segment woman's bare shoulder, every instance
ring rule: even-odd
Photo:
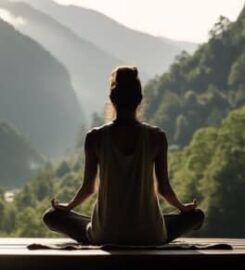
[[[151,145],[153,156],[153,158],[154,160],[159,152],[159,148],[160,150],[164,144],[165,149],[166,148],[167,142],[166,138],[166,134],[165,130],[155,125],[154,125],[147,123],[143,123],[147,128],[149,132],[148,131],[149,136],[149,140]]]
[[[156,138],[157,136],[157,138],[161,138],[162,136],[166,136],[166,131],[158,126],[145,122],[143,122],[143,126],[144,125],[148,128],[150,135]]]
[[[102,124],[104,125],[94,127],[89,130],[88,131],[86,135],[86,136],[91,138],[91,140],[95,140],[99,139],[99,138],[101,135],[104,129],[111,125],[111,123],[105,123],[107,124]]]
[[[108,124],[104,124],[104,125],[93,127],[87,131],[85,141],[85,149],[88,150],[92,151],[96,153],[99,148],[101,140],[101,135],[103,130],[107,127],[108,127]]]
[[[166,137],[166,133],[164,129],[160,128],[161,127],[145,122],[140,123],[143,125],[148,129],[150,137],[154,140],[160,141],[163,137]],[[103,125],[91,128],[87,133],[87,137],[90,137],[91,142],[92,141],[96,140],[97,141],[99,140],[103,131],[104,130],[112,125],[112,124],[110,121],[109,123],[103,124]]]

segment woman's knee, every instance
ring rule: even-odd
[[[46,210],[42,216],[42,219],[46,226],[47,225],[48,227],[52,227],[56,224],[57,220],[57,210],[53,208],[48,208],[50,209]]]
[[[205,215],[203,211],[204,210],[202,210],[198,208],[199,209],[195,209],[195,218],[197,226],[196,230],[197,229],[198,229],[203,225],[205,217]]]

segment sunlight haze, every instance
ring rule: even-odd
[[[131,28],[152,34],[153,35],[166,37],[178,40],[201,42],[206,41],[208,37],[208,32],[221,14],[227,17],[232,21],[236,19],[244,4],[245,0],[184,0],[153,0],[149,1],[135,0],[125,0],[121,1],[109,0],[54,0],[61,4],[72,4],[81,6],[99,11],[105,14],[123,24]]]

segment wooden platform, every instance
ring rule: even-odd
[[[49,250],[38,250],[32,251],[27,249],[26,246],[31,243],[63,243],[71,240],[65,239],[16,238],[0,238],[0,270],[22,269],[24,270],[31,269],[35,270],[38,269],[66,269],[70,270],[77,269],[138,269],[146,269],[159,267],[162,269],[190,269],[205,269],[212,266],[222,267],[227,266],[234,269],[245,269],[245,239],[225,239],[203,238],[199,239],[191,238],[185,238],[179,239],[193,243],[201,244],[212,243],[226,243],[232,245],[233,250],[125,250],[121,251],[117,250],[113,251],[93,250],[65,251]]]

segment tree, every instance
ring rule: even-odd
[[[174,138],[174,141],[178,144],[188,141],[188,139],[186,135],[188,134],[189,124],[186,118],[183,114],[179,114],[176,120],[176,126]]]
[[[231,67],[231,68],[228,80],[229,85],[235,88],[239,87],[239,85],[245,85],[245,80],[244,76],[245,72],[245,51],[238,59],[236,62],[235,61]]]
[[[215,39],[220,39],[224,36],[223,35],[230,27],[231,22],[230,21],[227,17],[221,16],[220,16],[218,21],[214,24],[213,28],[209,31],[210,38]]]
[[[224,121],[218,132],[217,143],[214,149],[212,158],[210,163],[206,170],[203,180],[202,187],[203,199],[204,197],[203,205],[207,211],[208,223],[206,229],[207,234],[211,234],[217,236],[237,237],[243,235],[245,223],[245,219],[241,218],[239,213],[245,210],[244,206],[241,202],[245,191],[245,173],[244,169],[245,157],[245,132],[244,128],[245,118],[245,107],[240,108],[242,109],[232,111]],[[227,227],[223,225],[227,223]]]

